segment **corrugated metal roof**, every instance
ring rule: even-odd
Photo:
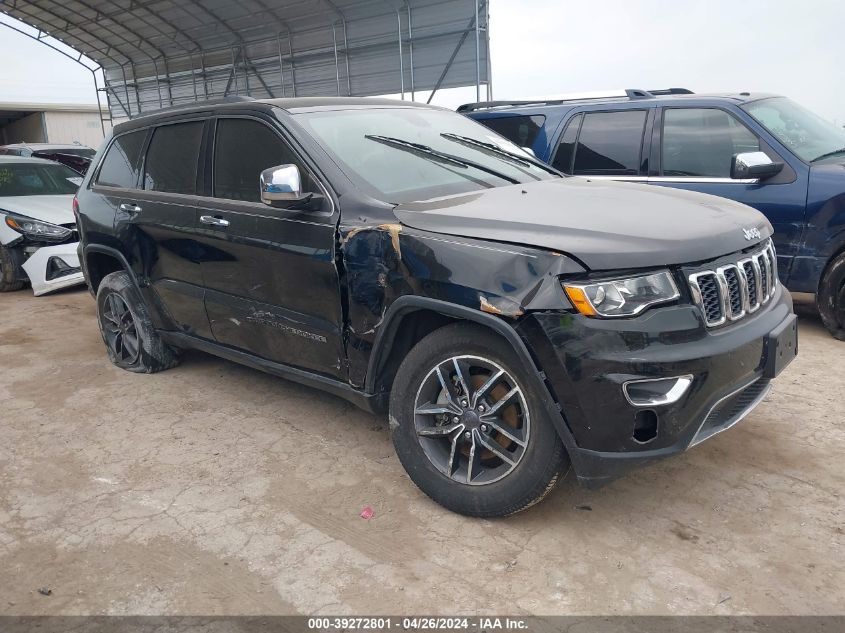
[[[0,0],[2,11],[37,28],[99,63],[103,67],[112,116],[119,118],[195,100],[234,94],[247,94],[258,98],[302,96],[366,96],[488,83],[487,0],[240,0],[62,0]],[[476,10],[480,21],[476,31]]]

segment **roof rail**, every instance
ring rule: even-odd
[[[625,92],[628,97],[633,100],[638,99],[650,99],[657,96],[683,94],[695,94],[691,90],[684,88],[668,88],[666,89],[653,89],[649,90],[635,89],[626,89]]]
[[[587,101],[606,98],[627,98],[632,100],[656,98],[656,96],[681,94],[694,94],[691,90],[683,88],[670,88],[666,89],[649,90],[635,89],[625,89],[625,95],[618,94],[603,96],[578,97],[554,99],[542,99],[511,101],[487,101],[463,104],[457,108],[457,112],[469,112],[500,107],[509,107],[535,105],[539,106],[550,105],[556,105],[569,102],[582,101]]]
[[[132,119],[165,113],[184,109],[220,105],[230,103],[255,101],[256,99],[252,97],[241,95],[230,95],[228,96],[206,100],[192,101],[155,110],[145,111],[135,115]]]

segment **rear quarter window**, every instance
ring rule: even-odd
[[[122,135],[116,138],[109,148],[103,159],[95,184],[123,188],[136,188],[140,162],[140,157],[146,135],[146,130],[140,130]]]

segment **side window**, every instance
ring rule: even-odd
[[[479,120],[482,124],[501,135],[522,148],[531,148],[543,127],[546,117],[542,115],[533,115],[531,116],[513,116],[488,118]]]
[[[562,136],[553,160],[552,166],[563,173],[572,174],[572,161],[574,154],[575,145],[583,116],[582,114],[578,114],[569,121]]]
[[[214,158],[214,197],[243,201],[260,202],[259,181],[260,173],[267,168],[284,164],[294,164],[298,166],[303,180],[303,190],[307,192],[320,192],[318,188],[292,150],[270,127],[257,121],[249,119],[218,119],[215,143]]]
[[[100,185],[124,188],[136,188],[138,177],[140,157],[146,135],[146,130],[140,130],[122,135],[116,138],[109,148],[102,162],[97,178],[96,183]]]
[[[622,111],[586,113],[577,144],[573,173],[577,175],[635,175],[639,173],[641,147],[647,111],[643,110],[626,110]]]
[[[196,183],[198,162],[203,130],[203,122],[199,121],[163,125],[155,130],[147,152],[144,177],[144,189],[156,191],[194,195],[197,191]]]
[[[684,176],[729,178],[731,161],[734,154],[759,150],[759,139],[733,116],[723,110],[712,108],[669,108],[664,111],[662,142],[662,173],[666,176]]]

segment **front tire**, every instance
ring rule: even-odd
[[[823,274],[817,298],[817,306],[824,325],[836,339],[845,341],[845,253],[842,253],[832,261]]]
[[[569,465],[569,459],[552,423],[548,418],[537,385],[506,341],[484,328],[464,322],[440,328],[427,336],[410,351],[397,372],[390,398],[390,417],[392,436],[397,455],[414,483],[436,502],[455,512],[476,517],[499,517],[519,512],[538,502],[552,490],[560,475]]]
[[[117,271],[105,276],[99,286],[96,297],[97,301],[98,324],[111,362],[122,369],[138,373],[154,373],[176,366],[180,360],[178,350],[166,344],[156,332],[139,292],[126,271]]]
[[[21,269],[20,262],[23,258],[23,254],[18,255],[17,251],[14,251],[8,247],[0,245],[0,292],[9,292],[21,289],[26,283],[20,279],[24,274]]]

